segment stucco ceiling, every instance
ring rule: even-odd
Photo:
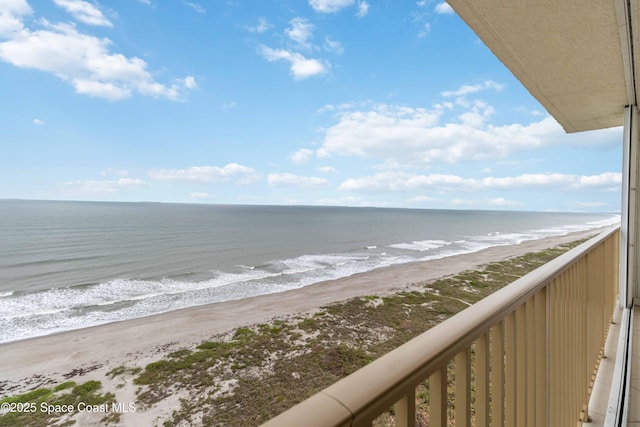
[[[622,125],[623,108],[636,100],[630,100],[625,73],[625,59],[633,57],[625,45],[628,41],[626,35],[629,20],[623,12],[627,1],[623,0],[616,4],[616,0],[449,0],[448,2],[479,37],[562,126],[568,133]],[[630,16],[637,17],[637,10],[633,10]]]

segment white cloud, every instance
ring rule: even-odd
[[[130,175],[128,174],[130,173],[126,170],[107,168],[109,169],[107,169],[101,172],[101,176],[120,176],[122,177]]]
[[[349,103],[335,104],[326,104],[317,110],[318,113],[322,113],[334,111],[342,111],[351,109],[355,108],[359,106],[366,106],[371,104],[367,102],[363,103],[347,102]]]
[[[30,15],[34,12],[26,1],[27,0],[4,0],[0,6],[0,37],[8,37],[12,35],[18,34],[24,30],[24,26],[21,20],[22,16]]]
[[[505,198],[497,197],[499,198],[490,199],[487,204],[498,206],[524,206],[524,203],[518,201],[503,199]]]
[[[356,14],[359,17],[363,17],[367,15],[369,8],[369,4],[365,1],[362,1],[358,2],[358,10]]]
[[[86,180],[70,181],[65,183],[66,186],[85,193],[118,193],[122,190],[127,188],[140,186],[146,184],[141,179],[123,178],[115,180]]]
[[[421,29],[418,33],[418,37],[420,38],[424,38],[430,33],[431,29],[431,24],[427,22],[426,24],[425,22]]]
[[[508,177],[465,178],[457,175],[449,174],[431,174],[427,175],[409,174],[402,172],[388,171],[365,177],[347,179],[338,188],[342,190],[359,191],[403,191],[426,190],[446,192],[450,191],[475,192],[485,190],[500,190],[546,188],[553,188],[557,190],[606,190],[612,186],[619,187],[622,179],[621,173],[609,172],[589,176],[557,173],[533,174],[522,174],[518,176]]]
[[[339,11],[354,4],[356,0],[309,0],[309,4],[316,12],[323,13],[334,13]]]
[[[188,76],[183,79],[183,81],[184,87],[188,89],[193,89],[197,87],[197,84],[194,77],[192,76]]]
[[[621,173],[608,172],[597,175],[589,176],[581,176],[578,181],[577,185],[584,187],[595,187],[604,186],[619,185],[622,181],[622,177]]]
[[[26,3],[19,2],[7,10],[0,12],[0,37],[6,40],[0,42],[0,59],[17,67],[35,69],[53,74],[71,84],[78,93],[113,100],[117,100],[129,97],[134,91],[148,96],[179,100],[187,90],[194,87],[195,81],[192,76],[177,80],[169,85],[158,83],[147,69],[147,63],[139,58],[111,52],[112,42],[107,38],[100,38],[79,32],[75,26],[70,24],[52,24],[44,19],[38,20],[42,28],[36,29],[25,28],[21,18],[32,12]]]
[[[34,118],[36,119],[33,119],[33,124],[37,126],[41,126],[45,125],[45,122],[42,120],[38,118]]]
[[[385,191],[389,190],[396,191],[407,191],[424,189],[429,187],[448,188],[453,187],[457,188],[464,185],[465,179],[459,176],[438,174],[428,175],[412,175],[401,172],[394,172],[393,171],[376,173],[375,175],[358,178],[349,178],[339,185],[339,190],[362,191]]]
[[[258,18],[258,22],[255,26],[251,27],[247,27],[247,29],[251,32],[260,34],[268,30],[273,27],[268,21],[266,18],[262,17]]]
[[[323,107],[323,111],[336,111],[336,123],[324,129],[324,139],[317,153],[318,157],[325,158],[337,155],[379,159],[385,167],[427,166],[439,163],[458,163],[504,159],[516,154],[550,146],[613,147],[618,145],[621,137],[619,128],[573,134],[566,134],[558,123],[549,116],[529,124],[518,124],[492,125],[487,121],[495,112],[491,106],[484,102],[478,100],[466,102],[467,106],[456,105],[454,109],[444,104],[436,104],[430,109],[380,104],[367,109],[338,110],[334,108]]]
[[[286,186],[309,187],[322,186],[328,184],[328,180],[321,178],[315,177],[301,176],[289,173],[272,173],[267,176],[267,180],[269,185],[276,186]]]
[[[468,111],[466,111],[458,116],[463,125],[476,128],[481,127],[485,122],[495,111],[492,107],[485,103],[481,101],[475,101]]]
[[[351,196],[335,198],[328,198],[316,199],[306,203],[318,206],[360,206],[369,207],[376,206],[376,204],[364,201],[360,198]]]
[[[324,143],[318,151],[319,157],[327,157],[334,154],[346,156],[375,157],[379,156],[386,157],[398,151],[411,150],[410,156],[425,143],[425,133],[438,123],[442,111],[388,105],[379,105],[368,111],[350,111],[339,113],[339,122],[326,130]]]
[[[237,107],[237,102],[233,101],[229,101],[231,102],[224,103],[222,106],[222,109],[225,110],[231,110]]]
[[[298,44],[301,48],[309,49],[311,46],[308,41],[313,36],[313,32],[314,26],[306,19],[302,17],[297,17],[290,20],[289,25],[291,26],[285,29],[285,34],[292,40]]]
[[[341,43],[332,39],[328,36],[326,36],[325,39],[324,44],[324,48],[326,51],[335,52],[335,53],[340,54],[344,53],[344,49]]]
[[[195,166],[183,169],[169,169],[151,170],[149,174],[151,178],[159,180],[174,181],[187,181],[206,182],[206,183],[227,181],[231,178],[236,176],[245,177],[254,173],[254,169],[235,163],[230,163],[223,167],[211,166]]]
[[[89,25],[113,27],[113,25],[96,6],[86,1],[80,0],[54,0],[55,4],[63,8],[79,21]]]
[[[312,150],[304,148],[297,151],[290,156],[290,158],[294,163],[301,164],[308,162],[313,156],[314,152]]]
[[[299,53],[281,49],[273,49],[263,45],[259,49],[259,53],[269,62],[283,60],[289,62],[291,73],[295,79],[304,79],[316,75],[327,73],[329,69],[329,65],[317,59],[308,59]]]
[[[193,193],[189,193],[189,195],[191,198],[198,199],[207,199],[211,197],[209,193],[205,192],[191,192]]]
[[[319,167],[316,169],[320,172],[325,173],[337,173],[338,171],[337,169],[331,166],[324,166],[323,167]]]
[[[116,84],[107,82],[107,83],[98,81],[76,78],[72,79],[72,83],[77,93],[84,94],[114,101],[129,97],[131,93],[130,89],[121,87]]]
[[[417,29],[417,37],[421,39],[426,38],[431,31],[431,13],[427,12],[424,8],[428,3],[432,3],[434,0],[430,0],[426,1],[417,3],[418,7],[423,8],[414,11],[410,13],[410,15],[413,25],[415,25]]]
[[[0,10],[7,13],[16,14],[29,14],[33,12],[26,0],[2,0],[0,3]]]
[[[505,85],[489,80],[479,84],[469,85],[463,85],[458,89],[454,91],[445,91],[440,94],[445,97],[464,96],[470,94],[479,92],[484,90],[493,89],[499,91],[503,89]]]
[[[588,176],[580,176],[576,175],[555,173],[541,174],[523,174],[517,177],[487,178],[482,179],[480,186],[486,188],[521,188],[535,186],[553,187],[579,189],[590,188],[604,188],[612,186],[617,186],[621,184],[622,177],[621,173],[613,172],[606,172],[601,174]]]
[[[445,2],[440,2],[442,3],[437,4],[435,8],[435,12],[439,14],[452,14],[455,12],[454,11],[449,4]]]
[[[438,199],[433,198],[428,196],[418,196],[414,197],[407,199],[408,202],[413,203],[420,203],[437,201]]]
[[[199,4],[198,3],[190,2],[185,2],[185,4],[194,10],[198,13],[202,14],[206,12],[206,9]]]
[[[518,201],[505,199],[501,197],[490,199],[454,199],[450,201],[451,205],[456,206],[487,206],[510,207],[520,207],[526,205],[523,203]]]
[[[606,207],[607,204],[603,202],[583,202],[577,201],[579,202],[574,202],[570,203],[571,206],[575,208],[581,209],[588,208],[601,208]]]
[[[14,16],[5,11],[0,11],[0,37],[7,35],[15,34],[23,30],[24,27],[21,21]]]
[[[498,188],[502,189],[515,188],[521,188],[529,186],[560,186],[567,185],[576,181],[579,177],[557,173],[552,173],[548,174],[525,174],[514,177],[503,177],[497,178],[491,177],[483,178],[481,182],[483,187],[490,188]]]

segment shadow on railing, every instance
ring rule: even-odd
[[[512,426],[570,426],[588,418],[586,408],[614,307],[618,284],[619,228],[604,232],[521,278],[269,421],[263,426],[370,426],[381,415],[391,410],[396,426],[416,426],[416,387],[425,384],[429,392],[418,395],[421,402],[428,403],[427,413],[422,415],[420,424],[435,426],[501,425]]]

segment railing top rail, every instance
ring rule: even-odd
[[[584,256],[615,233],[619,227],[612,227],[517,280],[436,326],[313,396],[302,403],[264,424],[269,427],[298,425],[303,418],[306,426],[344,426],[370,422],[401,398],[406,392],[406,387],[415,387],[477,338],[510,313],[576,261]]]

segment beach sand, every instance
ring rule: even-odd
[[[98,379],[108,386],[107,372],[118,366],[143,367],[175,350],[196,345],[217,335],[233,332],[237,328],[301,313],[312,312],[325,305],[358,296],[390,293],[409,288],[413,285],[448,276],[489,263],[552,247],[595,235],[602,230],[592,230],[526,242],[518,245],[494,247],[473,253],[383,268],[336,280],[328,281],[285,292],[183,309],[162,314],[19,341],[0,345],[0,397],[18,394],[42,386],[51,386],[70,379],[79,383]],[[118,391],[120,401],[124,395],[135,401],[135,387],[130,383],[130,390]]]

